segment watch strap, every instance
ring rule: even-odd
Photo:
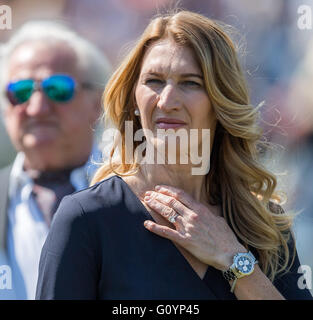
[[[224,271],[223,274],[224,277],[227,281],[236,280],[237,278],[236,274],[233,272],[232,267],[232,265],[228,270]]]
[[[237,279],[237,278],[233,281],[230,292],[233,293],[236,285]]]
[[[242,278],[234,272],[236,267],[235,262],[225,271],[222,272],[224,278],[228,281],[233,281],[230,292],[233,293],[235,288],[236,284],[238,278]],[[251,259],[253,261],[253,265],[257,264],[258,262],[253,255],[250,250],[248,253],[246,253]],[[236,254],[234,257],[234,261],[235,261],[235,258]]]

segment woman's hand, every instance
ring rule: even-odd
[[[228,225],[223,217],[214,214],[204,205],[196,201],[189,195],[182,190],[172,187],[163,185],[155,187],[155,191],[148,191],[144,199],[146,204],[153,210],[173,223],[175,229],[160,225],[149,220],[144,223],[145,227],[152,232],[158,235],[173,241],[185,248],[194,256],[204,263],[210,265],[219,270],[226,270],[232,264],[234,255],[239,252],[247,252],[244,246],[239,243],[235,235]],[[177,218],[172,220],[173,216]]]

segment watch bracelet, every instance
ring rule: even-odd
[[[223,274],[224,278],[228,281],[234,280],[238,278],[237,277],[236,274],[231,270],[229,269],[223,272]]]

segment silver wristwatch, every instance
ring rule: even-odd
[[[247,276],[253,273],[254,269],[254,265],[258,262],[252,253],[250,251],[247,253],[237,253],[233,258],[233,262],[231,266],[225,271],[223,271],[223,275],[225,279],[229,281],[234,280],[234,281],[231,292],[233,292],[234,287],[237,279],[239,279],[245,276]]]

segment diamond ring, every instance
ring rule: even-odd
[[[177,219],[178,215],[176,212],[174,215],[170,216],[168,220],[172,223],[175,223],[176,221],[176,217]]]

